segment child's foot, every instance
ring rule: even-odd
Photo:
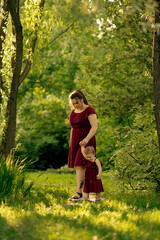
[[[100,195],[96,195],[96,197],[95,201],[100,201],[101,200],[101,196]]]
[[[82,202],[85,201],[89,201],[89,197],[83,197],[78,200]]]

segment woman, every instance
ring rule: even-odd
[[[69,120],[71,127],[70,144],[68,160],[68,167],[71,168],[76,168],[77,184],[77,188],[76,193],[69,199],[75,201],[76,200],[82,197],[82,191],[84,182],[85,170],[85,161],[86,161],[81,152],[81,146],[93,146],[96,150],[96,145],[95,134],[98,126],[97,121],[97,116],[95,110],[90,106],[89,106],[88,102],[83,93],[79,90],[76,90],[71,93],[69,97],[71,105],[73,106],[73,110],[69,116]]]

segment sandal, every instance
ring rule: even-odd
[[[76,192],[71,198],[68,199],[71,201],[76,201],[80,199],[81,197],[82,199],[82,193],[80,193]]]

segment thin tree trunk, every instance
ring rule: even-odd
[[[11,150],[15,148],[15,143],[16,123],[16,115],[17,109],[16,111],[17,106],[18,88],[19,86],[25,78],[29,71],[31,67],[31,59],[28,60],[25,68],[21,75],[20,76],[22,64],[23,44],[22,26],[21,26],[19,14],[19,0],[8,0],[8,9],[11,14],[13,25],[14,23],[16,38],[16,57],[14,61],[12,61],[13,77],[11,85],[11,89],[10,94],[7,105],[6,118],[6,124],[3,130],[2,145],[1,150],[3,154],[7,157]],[[35,26],[35,36],[33,40],[32,39],[32,44],[31,55],[33,55],[34,54],[38,31],[38,26]],[[40,11],[42,11],[44,6],[45,0],[41,0],[39,7],[40,7]]]
[[[153,57],[152,61],[153,77],[153,89],[154,95],[155,113],[156,124],[158,137],[159,147],[159,151],[160,149],[160,26],[159,28],[160,20],[160,1],[157,1],[157,7],[155,11],[155,29],[153,37]]]
[[[19,14],[16,10],[16,0],[8,0],[8,8],[12,18],[13,23],[14,23],[16,35],[16,57],[15,64],[13,72],[13,77],[11,85],[11,89],[7,107],[8,115],[7,123],[4,130],[3,134],[2,145],[2,150],[4,155],[7,157],[11,150],[15,148],[15,142],[16,122],[16,113],[17,103],[18,91],[19,79],[21,71],[22,64],[23,44],[22,28],[20,20]]]

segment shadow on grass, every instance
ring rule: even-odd
[[[46,240],[51,239],[62,240],[68,240],[73,239],[77,240],[84,239],[91,240],[95,239],[106,240],[130,240],[134,239],[139,240],[152,240],[154,239],[152,235],[155,234],[155,240],[158,235],[156,236],[157,232],[160,231],[160,224],[154,219],[145,220],[144,213],[155,208],[160,210],[160,199],[155,195],[147,193],[129,192],[119,192],[108,195],[104,192],[105,200],[99,203],[86,203],[88,205],[76,203],[69,204],[68,201],[71,191],[70,187],[53,185],[43,185],[34,187],[30,195],[21,201],[11,201],[6,203],[13,207],[17,212],[23,209],[27,212],[19,220],[19,226],[15,226],[15,230],[11,227],[12,233],[12,238],[7,238],[5,239],[22,240]],[[135,233],[127,226],[123,232],[114,228],[114,221],[118,221],[125,224],[128,221],[135,226]],[[138,218],[132,219],[127,215],[131,213],[135,216],[137,212]],[[122,208],[125,205],[129,206],[128,211]],[[104,220],[99,220],[102,215]],[[4,228],[7,227],[4,220]],[[106,214],[110,214],[110,216],[104,215]],[[3,218],[2,220],[2,226],[3,224]],[[71,213],[74,211],[75,214]]]
[[[115,239],[125,240],[132,239],[128,237],[126,238],[125,234],[115,230],[114,228],[108,225],[108,226],[101,224],[95,224],[91,222],[88,218],[84,216],[81,218],[69,218],[60,214],[60,213],[56,216],[52,214],[48,214],[44,216],[34,212],[31,216],[27,216],[22,219],[18,229],[17,230],[18,234],[12,235],[12,240],[19,240],[24,239],[22,240],[31,239],[37,240],[39,239],[44,240],[51,239],[62,240],[71,239],[78,240],[85,239],[90,240],[94,239],[113,239],[113,235],[117,237]]]
[[[35,205],[40,203],[45,205],[45,207],[49,207],[53,205],[54,204],[62,204],[69,198],[69,194],[66,189],[59,189],[58,187],[54,188],[54,186],[51,190],[51,188],[46,189],[45,187],[39,188],[39,187],[37,188],[32,190],[32,191],[26,198],[18,200],[16,199],[10,199],[7,201],[7,205],[12,207],[15,209],[23,208],[23,209],[31,211],[35,209]]]
[[[111,202],[109,206],[109,200],[105,200],[101,202],[94,203],[94,202],[85,204],[83,203],[73,203],[69,204],[67,201],[68,197],[68,192],[64,189],[58,189],[58,187],[53,189],[36,189],[36,194],[32,196],[24,201],[19,202],[19,206],[16,201],[11,203],[10,203],[18,213],[18,211],[26,210],[26,214],[19,218],[18,226],[12,227],[8,225],[3,218],[0,220],[2,232],[4,237],[0,239],[27,240],[49,240],[47,239],[66,240],[73,239],[77,240],[84,239],[91,240],[95,239],[106,240],[130,240],[134,239],[139,240],[147,240],[156,239],[157,234],[160,230],[160,223],[153,219],[146,220],[143,216],[136,219],[129,219],[128,215],[129,213],[124,210],[118,212],[122,215],[116,220],[123,223],[128,221],[134,225],[137,230],[136,229],[134,234],[128,227],[123,232],[114,228],[114,222],[110,221],[105,213],[111,214],[111,220],[118,211],[118,207]],[[104,220],[99,221],[99,217],[103,214]],[[138,209],[144,205],[138,204]],[[133,202],[132,207],[137,206]],[[121,197],[121,201],[126,202]],[[143,214],[145,209],[141,209]],[[76,214],[71,214],[73,210]],[[137,214],[141,215],[141,211]],[[154,232],[149,230],[154,229]]]
[[[92,218],[85,215],[81,216],[78,215],[74,217],[70,217],[66,216],[66,212],[58,211],[55,215],[51,212],[44,215],[33,211],[30,216],[24,216],[22,219],[17,229],[16,227],[16,232],[12,232],[12,240],[26,240],[30,239],[39,240],[46,240],[50,239],[63,240],[73,239],[78,240],[84,239],[91,240],[96,239],[107,240],[129,240],[134,239],[139,240],[156,239],[155,233],[149,233],[147,225],[152,224],[156,230],[160,229],[160,224],[155,221],[150,221],[150,222],[143,220],[143,222],[138,222],[140,221],[135,222],[135,226],[138,228],[140,223],[141,227],[141,232],[137,235],[132,233],[127,228],[124,232],[119,231],[112,226],[109,221],[107,222],[99,222],[97,217],[97,221],[93,220]],[[71,206],[65,209],[66,211],[73,208]],[[93,204],[95,207],[102,204]],[[80,208],[80,205],[76,205],[75,208]],[[125,217],[127,221],[126,215],[122,217],[124,221],[124,217]]]
[[[16,230],[7,223],[6,219],[1,216],[0,217],[0,239],[3,240],[1,239],[5,240],[3,239],[9,240],[7,239],[12,239],[12,236],[16,234]]]

